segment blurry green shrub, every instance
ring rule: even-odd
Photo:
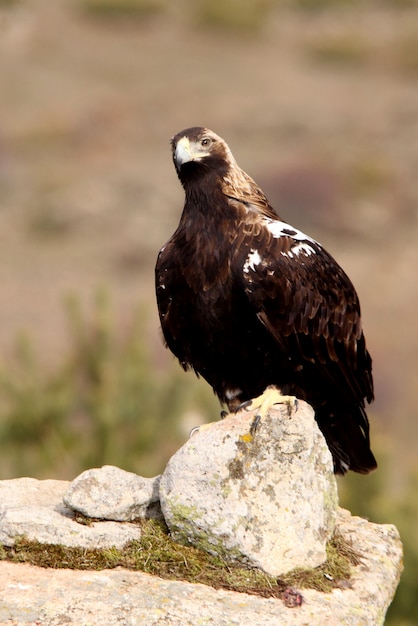
[[[395,176],[395,169],[394,165],[388,162],[380,154],[368,154],[358,158],[348,167],[346,172],[348,186],[355,197],[375,194],[380,190],[385,189],[393,184]]]
[[[382,0],[382,4],[391,7],[391,8],[400,9],[417,7],[418,5],[418,0]]]
[[[260,31],[265,24],[268,18],[272,4],[271,0],[200,0],[195,4],[198,18],[202,25],[227,30],[242,32],[249,34],[254,34]]]
[[[290,0],[290,5],[298,9],[315,12],[330,9],[344,7],[350,7],[361,4],[362,0]]]
[[[159,374],[154,371],[145,333],[144,312],[139,311],[134,325],[123,339],[113,323],[108,298],[101,292],[96,299],[93,319],[86,319],[76,298],[69,298],[66,304],[70,333],[71,349],[54,371],[49,372],[40,367],[36,352],[27,337],[20,337],[16,344],[14,363],[0,366],[0,478],[28,475],[37,477],[72,478],[85,468],[111,464],[149,476],[161,471],[168,459],[187,437],[181,422],[182,412],[196,406],[196,421],[211,421],[219,416],[219,406],[209,387],[197,381],[192,375],[186,376],[177,363]]]
[[[362,66],[369,60],[371,51],[369,44],[355,33],[349,33],[337,35],[325,35],[310,42],[305,45],[305,54],[318,63],[334,64],[339,66],[354,67]]]
[[[334,0],[283,0],[277,4],[281,4],[306,11],[317,12],[334,9],[345,8],[362,7],[367,6],[378,9],[387,6],[394,9],[403,9],[412,8],[418,6],[418,0]]]
[[[418,612],[418,527],[417,523],[418,513],[418,472],[413,473],[402,490],[398,490],[395,496],[389,494],[391,479],[391,464],[388,459],[383,456],[379,461],[379,467],[378,471],[366,477],[351,473],[339,481],[339,491],[340,505],[348,509],[355,515],[359,515],[377,523],[388,523],[396,525],[400,533],[403,544],[404,554],[404,571],[394,600],[389,609],[385,622],[385,626],[415,626]]]
[[[397,594],[388,615],[386,626],[415,626],[418,613],[418,527],[417,523],[418,515],[418,472],[415,472],[410,478],[406,488],[395,500],[389,508],[396,508],[391,514],[391,521],[396,524],[403,540],[404,550],[404,564],[405,568]]]
[[[87,13],[94,16],[106,18],[141,18],[148,15],[162,11],[165,6],[164,0],[79,0],[79,5],[82,10]]]
[[[418,28],[415,34],[406,35],[397,42],[397,48],[394,54],[394,60],[395,68],[402,73],[410,75],[418,75]]]
[[[42,198],[42,202],[35,201],[31,207],[27,222],[27,227],[29,235],[44,239],[65,236],[74,231],[75,223],[74,217],[71,212],[65,210],[65,205],[60,206],[57,200],[51,194],[51,198],[45,197]]]

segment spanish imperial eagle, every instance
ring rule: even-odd
[[[166,344],[186,370],[191,368],[209,383],[220,400],[233,412],[242,404],[262,396],[267,388],[304,400],[313,406],[318,424],[333,455],[335,473],[343,474],[349,469],[365,474],[377,467],[370,447],[368,422],[364,404],[373,400],[373,385],[370,356],[366,348],[361,322],[359,300],[351,281],[333,258],[318,242],[282,220],[269,204],[265,195],[252,179],[239,167],[225,141],[206,127],[193,127],[176,134],[171,141],[174,164],[185,193],[185,204],[178,228],[159,254],[156,266],[156,291],[161,325]]]

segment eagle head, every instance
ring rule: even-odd
[[[204,127],[191,127],[178,133],[171,139],[171,143],[173,160],[177,173],[182,183],[186,182],[189,179],[214,170],[219,174],[228,170],[235,164],[235,160],[227,144],[222,138],[212,131]]]
[[[177,174],[187,194],[192,190],[205,190],[209,196],[213,196],[214,189],[219,189],[231,207],[237,208],[239,202],[241,211],[255,211],[271,218],[277,218],[278,216],[269,204],[267,198],[251,177],[239,167],[227,143],[218,135],[210,129],[203,127],[191,127],[180,132],[173,136],[171,140],[172,155]]]

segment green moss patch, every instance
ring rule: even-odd
[[[327,561],[322,565],[310,570],[297,569],[279,578],[271,577],[258,570],[228,563],[222,558],[205,553],[195,548],[178,544],[171,539],[164,523],[152,520],[138,522],[142,529],[141,540],[128,543],[123,550],[114,548],[104,549],[71,548],[60,545],[43,544],[20,537],[13,547],[0,547],[0,559],[15,562],[24,562],[47,568],[63,568],[89,570],[99,570],[122,567],[132,570],[144,572],[167,579],[206,584],[217,589],[224,589],[268,597],[282,597],[284,590],[289,587],[310,588],[329,593],[334,587],[348,587],[351,569],[360,560],[352,548],[337,531],[327,546]]]

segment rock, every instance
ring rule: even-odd
[[[71,514],[63,503],[63,496],[70,483],[69,481],[51,480],[39,480],[32,478],[20,478],[0,481],[0,507],[8,509],[30,506],[46,507],[64,514]]]
[[[174,539],[222,556],[227,559],[245,562],[275,576],[297,567],[315,567],[326,560],[326,543],[334,531],[337,505],[337,490],[331,455],[315,420],[312,408],[304,402],[299,402],[298,408],[289,414],[286,406],[274,407],[260,423],[254,437],[249,432],[255,414],[244,411],[221,421],[204,426],[171,458],[161,478],[160,493],[162,511]]]
[[[156,626],[162,624],[169,626],[197,626],[195,624],[225,626],[253,626],[259,624],[266,626],[383,626],[386,611],[393,597],[402,569],[402,549],[398,533],[393,526],[373,524],[340,510],[337,525],[344,538],[351,541],[360,555],[361,564],[354,568],[349,589],[336,589],[331,593],[323,593],[310,589],[300,590],[304,600],[301,606],[288,609],[281,600],[215,589],[203,585],[165,580],[142,573],[120,569],[100,571],[49,570],[22,564],[0,562],[0,624],[31,625],[38,623],[47,626],[88,624],[92,626],[117,626],[121,624]]]
[[[91,525],[78,524],[76,514],[63,500],[86,515],[130,519],[159,513],[157,494],[159,483],[164,514],[174,537],[228,558],[245,561],[275,575],[296,566],[311,567],[324,559],[324,547],[336,524],[344,540],[352,545],[359,558],[359,564],[352,568],[352,577],[328,594],[308,589],[288,589],[286,598],[264,597],[160,578],[120,568],[104,571],[42,569],[25,564],[0,561],[0,623],[54,626],[64,624],[115,625],[119,624],[185,626],[199,624],[285,626],[341,626],[381,626],[395,592],[402,569],[402,547],[397,530],[394,526],[372,524],[338,508],[331,456],[308,405],[301,401],[298,411],[289,415],[285,408],[274,409],[263,419],[254,435],[249,432],[254,414],[244,413],[202,428],[170,461],[161,479],[146,479],[110,466],[85,472],[72,482],[25,478],[0,482],[0,544],[12,546],[20,534],[43,543],[90,548],[124,547],[128,541],[140,538],[140,526],[124,521],[92,521]],[[289,599],[298,599],[291,609]]]
[[[141,531],[139,526],[131,524],[119,524],[115,522],[94,522],[90,525],[77,523],[74,512],[65,506],[63,502],[63,497],[69,485],[67,481],[46,480],[42,481],[31,478],[20,478],[20,479],[0,481],[0,545],[13,546],[17,537],[24,535],[27,539],[49,544],[60,544],[71,547],[96,548],[116,547],[121,548],[132,540],[141,538]]]
[[[65,504],[72,509],[92,518],[120,521],[131,521],[138,518],[156,518],[161,519],[162,515],[159,500],[159,485],[160,477],[146,478],[113,466],[104,466],[85,471],[72,481],[64,497]]]

